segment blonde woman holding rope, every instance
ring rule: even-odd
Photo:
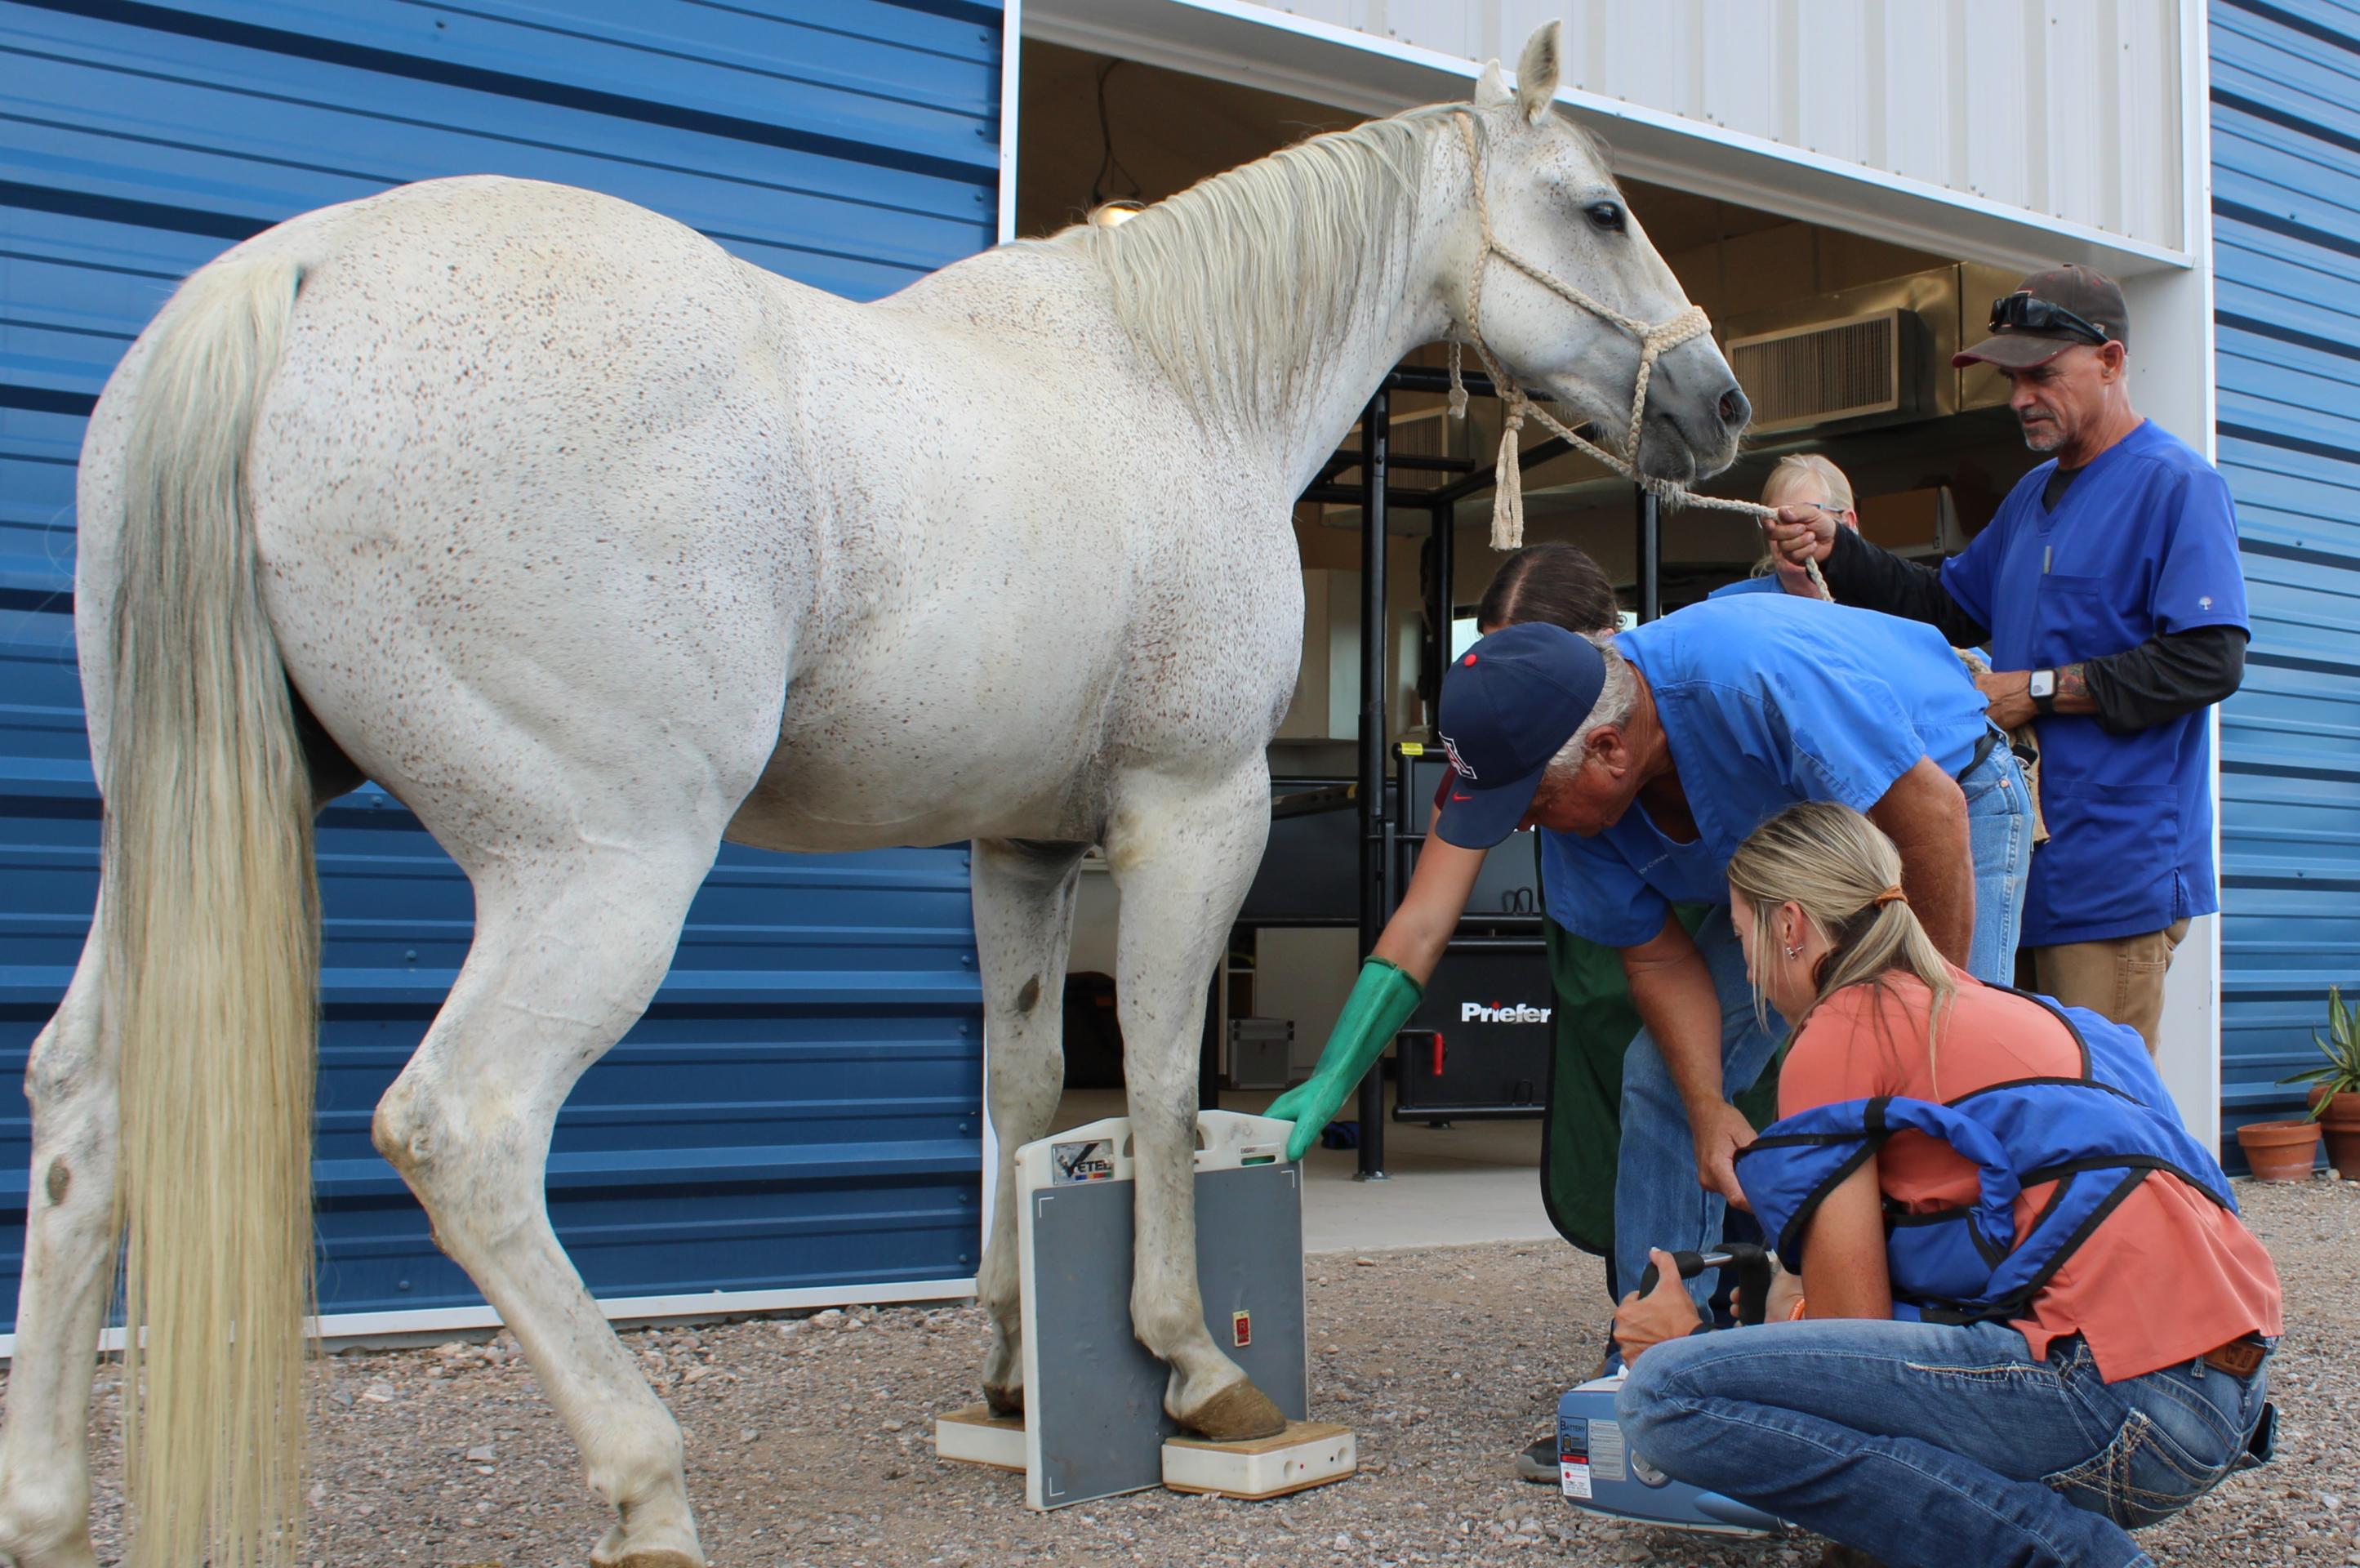
[[[1852,484],[1840,466],[1818,453],[1782,456],[1765,483],[1760,501],[1767,508],[1793,509],[1827,519],[1830,526],[1857,533],[1859,523]],[[1781,592],[1810,598],[1824,597],[1802,565],[1769,549],[1748,576],[1712,591],[1709,598],[1719,598],[1745,593]]]

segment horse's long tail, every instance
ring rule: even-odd
[[[293,263],[259,257],[221,262],[192,276],[168,306],[131,398],[103,779],[105,801],[101,909],[105,1008],[120,1041],[122,1161],[118,1204],[126,1239],[126,1465],[139,1568],[246,1568],[288,1562],[295,1551],[303,1423],[304,1319],[311,1295],[311,1166],[319,937],[311,791],[278,643],[265,616],[247,462],[262,394],[278,365],[302,274]]]

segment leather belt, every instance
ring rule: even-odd
[[[1987,725],[1972,753],[1969,762],[1953,775],[1955,780],[1963,781],[1982,765],[2006,738],[1996,727]]]
[[[2250,1376],[2260,1368],[2270,1352],[2267,1343],[2248,1334],[2203,1354],[2198,1358],[2207,1365],[2240,1378]]]

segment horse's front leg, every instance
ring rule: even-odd
[[[987,1401],[996,1414],[1013,1414],[1023,1409],[1020,1273],[1016,1253],[1016,1150],[1048,1133],[1063,1086],[1062,999],[1084,845],[979,839],[974,844],[972,892],[986,1010],[989,1111],[999,1146],[996,1199],[978,1290],[995,1329],[982,1376]]]
[[[1135,1333],[1171,1367],[1164,1408],[1185,1428],[1218,1441],[1273,1435],[1285,1426],[1281,1411],[1215,1343],[1206,1326],[1198,1283],[1193,1201],[1198,1056],[1208,981],[1261,858],[1269,828],[1267,768],[1259,754],[1234,776],[1209,784],[1156,774],[1131,774],[1121,786],[1107,848],[1121,902],[1118,942],[1118,999],[1135,1160],[1136,1244],[1131,1306]]]

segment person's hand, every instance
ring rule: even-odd
[[[1316,1074],[1311,1080],[1283,1093],[1262,1114],[1266,1117],[1294,1122],[1295,1127],[1288,1139],[1286,1158],[1298,1162],[1338,1113],[1350,1086],[1336,1083],[1324,1074]]]
[[[1771,1260],[1771,1279],[1766,1291],[1763,1319],[1765,1323],[1795,1321],[1805,1300],[1801,1277],[1787,1270],[1774,1255]],[[1732,1291],[1732,1310],[1743,1321],[1745,1290],[1742,1285]]]
[[[2038,712],[2028,694],[2029,671],[1994,672],[1976,674],[1973,678],[1978,688],[1986,697],[1990,720],[2004,730],[2014,730],[2031,721]]]
[[[1635,1289],[1624,1296],[1613,1317],[1613,1337],[1627,1366],[1635,1363],[1644,1351],[1664,1341],[1684,1337],[1695,1331],[1704,1319],[1680,1277],[1673,1255],[1659,1249],[1651,1249],[1649,1255],[1659,1274],[1655,1288],[1644,1299]]]
[[[1782,569],[1789,567],[1799,572],[1807,560],[1825,563],[1832,549],[1832,541],[1839,524],[1836,515],[1812,506],[1790,505],[1779,508],[1775,518],[1763,523],[1771,553]]]
[[[1697,1166],[1700,1185],[1720,1193],[1734,1206],[1751,1211],[1735,1173],[1733,1162],[1737,1151],[1753,1142],[1756,1134],[1745,1115],[1726,1101],[1718,1101],[1700,1116],[1691,1111]]]

